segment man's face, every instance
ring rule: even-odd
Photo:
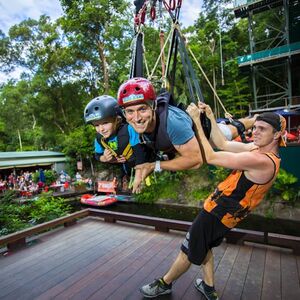
[[[154,111],[149,105],[145,104],[136,104],[138,105],[134,105],[124,108],[124,110],[123,110],[126,120],[134,129],[139,134],[147,132],[148,133],[153,131],[155,127],[155,117]]]
[[[115,134],[116,132],[116,118],[106,118],[106,119],[98,121],[94,121],[93,124],[97,132],[103,136],[104,138],[108,138]]]
[[[279,134],[276,132],[272,126],[266,122],[262,121],[257,121],[254,123],[253,132],[253,136],[254,144],[260,147],[266,146],[267,145],[273,142],[276,137],[274,136]]]

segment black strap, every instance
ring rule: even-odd
[[[133,48],[130,73],[130,78],[137,77],[143,77],[143,34],[141,33],[137,33],[135,37],[135,43]]]
[[[247,142],[245,135],[245,129],[246,131],[244,124],[238,120],[235,120],[231,119],[230,122],[230,124],[236,127],[239,135],[240,135],[242,142]]]

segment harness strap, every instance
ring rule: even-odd
[[[103,137],[102,137],[100,141],[103,147],[111,152],[114,157],[117,158],[118,156],[116,152],[106,143]]]
[[[133,150],[130,144],[129,145],[129,142],[123,151],[121,155],[125,157],[127,161],[132,155],[133,153]],[[118,155],[105,141],[103,137],[101,139],[101,143],[105,149],[109,150],[116,159],[118,157]]]
[[[123,151],[122,155],[126,158],[127,161],[132,155],[133,153],[133,150],[130,144],[128,143],[124,150]]]
[[[230,124],[236,127],[239,135],[240,135],[242,142],[247,142],[244,132],[245,132],[245,127],[243,123],[238,120],[229,119]]]

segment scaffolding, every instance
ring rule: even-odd
[[[243,56],[238,57],[238,64],[242,71],[248,73],[252,83],[253,102],[250,106],[250,113],[259,112],[265,110],[292,109],[296,109],[300,108],[300,6],[300,0],[236,0],[234,6],[235,17],[248,18],[249,45],[248,54]]]

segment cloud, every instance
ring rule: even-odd
[[[201,0],[188,0],[184,1],[185,0],[182,1],[181,14],[180,21],[181,21],[184,27],[186,27],[194,24],[195,21],[198,17],[201,10],[201,5],[202,7],[203,1]]]
[[[0,29],[6,34],[11,26],[15,25],[28,18],[37,19],[43,14],[50,16],[53,20],[57,18],[63,14],[62,10],[60,5],[59,0],[42,0],[0,0]]]
[[[59,0],[0,0],[0,28],[3,32],[7,34],[10,27],[21,22],[22,21],[29,18],[38,19],[42,14],[46,14],[53,20],[57,18],[63,14],[60,4]],[[197,18],[201,9],[203,1],[201,0],[183,0],[182,3],[180,18],[180,20],[185,27],[193,24]]]

